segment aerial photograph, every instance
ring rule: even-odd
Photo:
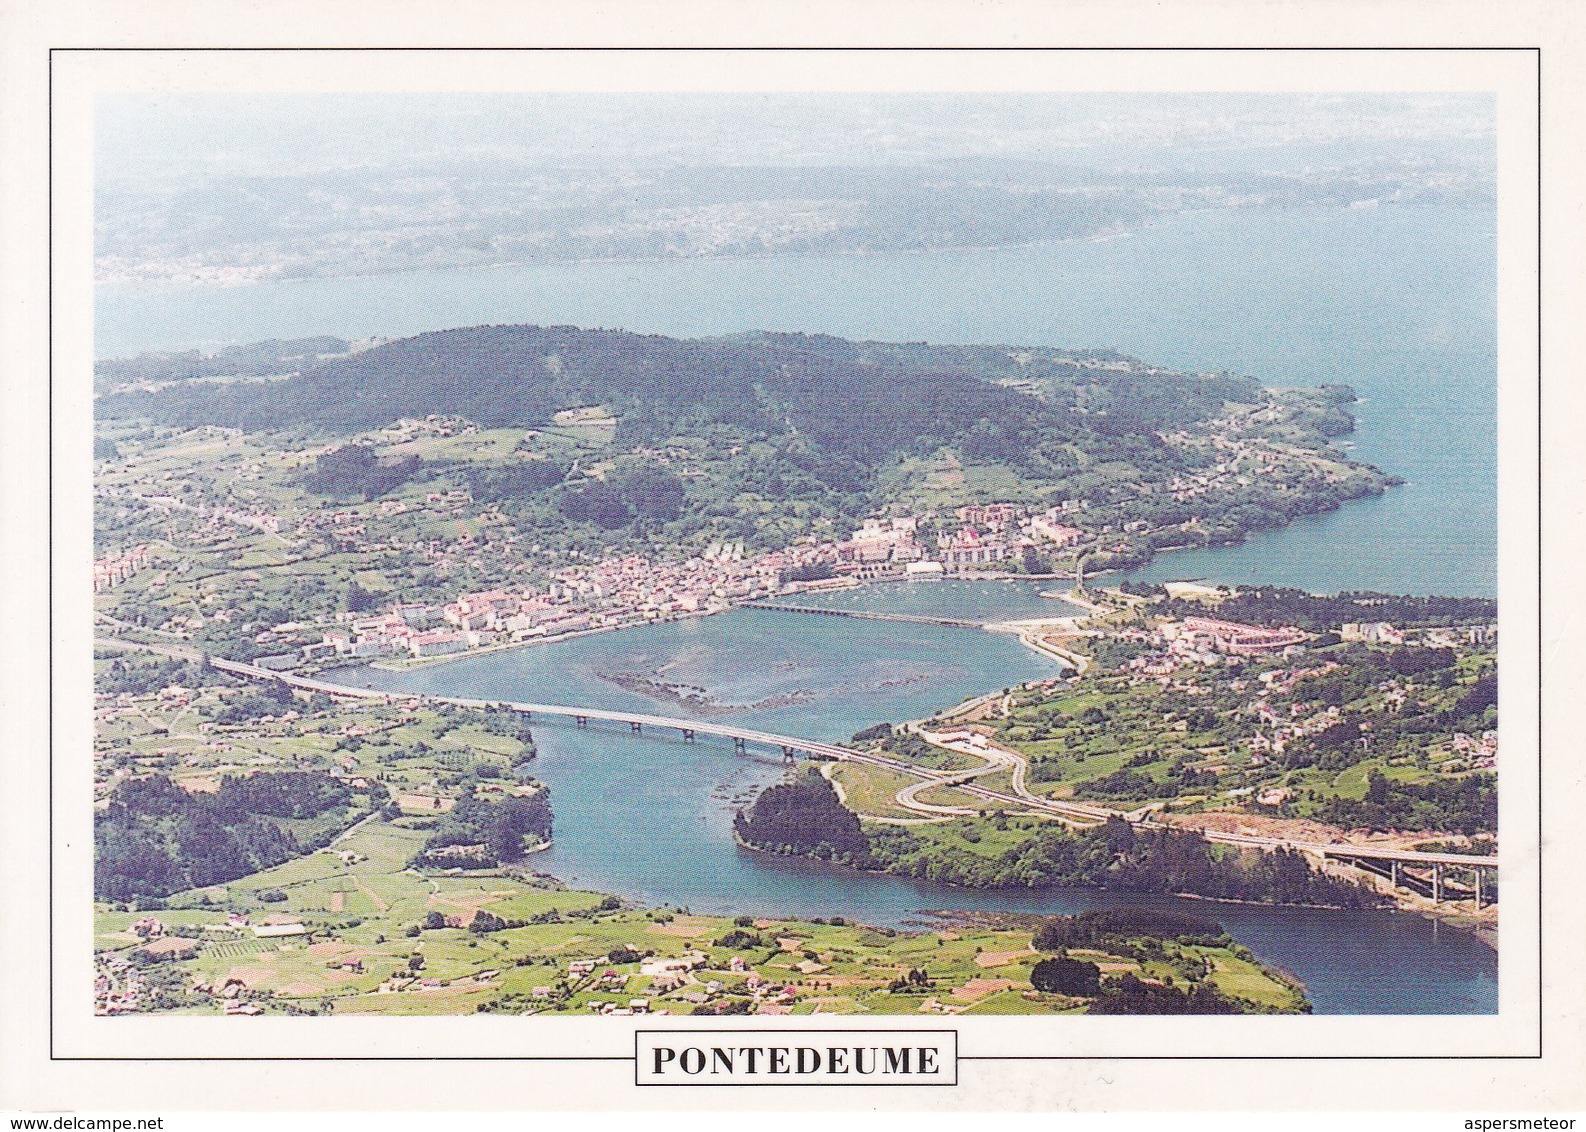
[[[1496,98],[1462,93],[770,93],[118,94],[98,98],[94,134],[93,1009],[109,1016],[878,1016],[940,1022],[962,1015],[1497,1015],[1499,1000]]]

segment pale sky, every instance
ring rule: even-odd
[[[1231,150],[1276,152],[1318,146],[1347,158],[1360,145],[1381,151],[1391,142],[1410,155],[1483,156],[1491,151],[1494,105],[1490,95],[1009,94],[425,94],[121,95],[102,97],[98,105],[99,182],[106,187],[196,177],[293,173],[345,168],[501,159],[554,165],[636,167],[660,164],[863,164],[996,156],[1068,163],[1094,161],[1193,164],[1214,154],[1225,163]]]

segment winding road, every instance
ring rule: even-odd
[[[1025,783],[1026,759],[1014,752],[947,736],[970,734],[964,731],[933,735],[917,728],[917,733],[937,747],[985,759],[987,766],[975,771],[945,771],[924,767],[884,754],[714,722],[574,706],[440,696],[352,687],[218,658],[208,658],[214,669],[253,679],[275,681],[310,692],[391,703],[442,703],[471,708],[504,708],[519,712],[571,719],[581,727],[593,720],[627,724],[635,735],[646,729],[673,732],[688,742],[701,734],[732,739],[740,748],[750,743],[778,749],[789,759],[795,751],[818,759],[884,767],[922,780],[898,792],[897,801],[906,808],[935,816],[959,816],[977,812],[970,808],[937,806],[919,801],[916,795],[934,786],[948,786],[972,796],[1020,810],[1048,816],[1074,827],[1092,827],[1125,812],[1107,807],[1048,798],[1030,792]],[[1292,849],[1322,860],[1392,862],[1415,867],[1446,867],[1497,870],[1499,857],[1448,853],[1431,853],[1337,842],[1317,843],[1200,829],[1199,835],[1211,842],[1265,850]],[[136,649],[191,660],[203,660],[204,654],[190,646],[155,644],[110,637],[96,638],[95,645]],[[978,785],[974,779],[1004,768],[1012,769],[1011,791]],[[1153,828],[1180,828],[1137,814],[1126,815],[1135,825]]]

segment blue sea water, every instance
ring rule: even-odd
[[[1363,395],[1353,453],[1408,481],[1403,487],[1230,548],[1165,555],[1134,576],[1286,584],[1312,589],[1491,595],[1495,590],[1495,246],[1492,216],[1472,211],[1384,206],[1374,210],[1302,210],[1187,214],[1112,241],[914,255],[564,264],[265,284],[227,289],[100,287],[96,300],[96,356],[326,333],[354,338],[486,323],[570,324],[700,336],[754,329],[824,332],[860,338],[1109,348],[1189,370],[1246,372],[1271,385],[1349,382]],[[968,630],[741,609],[731,614],[468,659],[401,675],[362,669],[343,676],[379,687],[660,709],[599,676],[636,670],[706,687],[720,701],[738,705],[796,692],[799,702],[732,715],[767,730],[838,740],[873,722],[918,717],[970,695],[1056,671],[1010,637]],[[540,865],[566,879],[645,900],[716,911],[849,915],[872,923],[908,923],[932,907],[1067,911],[1122,899],[1098,892],[991,893],[949,889],[765,858],[736,849],[727,833],[734,804],[781,773],[776,765],[734,755],[727,746],[540,725],[538,773],[552,786],[558,841]],[[1496,955],[1471,935],[1403,915],[1204,905],[1260,954],[1301,976],[1320,1012],[1458,1014],[1497,1009]],[[882,609],[930,608],[975,619],[1026,616],[1065,608],[1026,585],[923,585],[821,599]]]
[[[1349,382],[1363,395],[1353,454],[1407,480],[1406,486],[1228,549],[1166,555],[1137,576],[1287,584],[1320,591],[1354,589],[1492,596],[1496,586],[1496,423],[1495,229],[1489,212],[1385,205],[1365,210],[1315,208],[1189,213],[1108,241],[920,254],[571,263],[268,283],[230,288],[100,287],[96,303],[96,356],[326,333],[355,338],[491,323],[568,324],[690,336],[758,329],[821,332],[868,339],[1108,348],[1197,372],[1231,370],[1276,385]]]

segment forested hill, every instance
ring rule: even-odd
[[[144,416],[172,425],[222,424],[252,431],[301,424],[348,431],[431,414],[465,417],[486,426],[544,426],[558,410],[596,404],[608,406],[620,420],[619,440],[634,443],[719,429],[748,438],[798,437],[826,453],[843,453],[866,467],[901,451],[931,451],[946,443],[973,458],[997,459],[1090,437],[1140,437],[1215,416],[1227,401],[1256,402],[1264,396],[1254,379],[1192,376],[1155,370],[1118,355],[1050,349],[853,342],[834,337],[760,333],[727,338],[690,340],[568,327],[484,326],[423,334],[310,366],[289,380],[260,385],[203,385],[110,395],[98,407],[106,417]]]

